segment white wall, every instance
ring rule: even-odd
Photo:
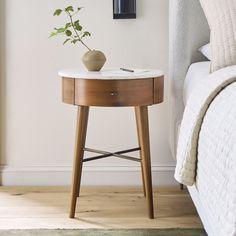
[[[137,20],[112,20],[112,0],[82,0],[78,1],[68,0],[49,1],[45,0],[5,0],[5,14],[3,27],[5,31],[1,36],[1,43],[4,43],[4,49],[1,54],[5,56],[5,66],[2,62],[1,91],[2,99],[1,116],[2,120],[1,145],[2,184],[8,185],[53,184],[68,184],[70,180],[70,173],[73,155],[76,109],[77,108],[61,103],[61,82],[57,75],[59,69],[71,67],[83,68],[81,58],[86,50],[80,46],[62,46],[62,39],[48,39],[48,35],[54,26],[64,25],[65,19],[52,16],[53,10],[71,4],[85,7],[81,13],[81,22],[87,30],[92,33],[92,37],[86,41],[93,48],[101,50],[106,54],[107,60],[105,68],[134,67],[147,68],[161,68],[167,73],[168,66],[168,0],[137,0]],[[137,146],[136,131],[133,108],[92,108],[90,116],[87,142],[87,146],[110,151],[129,148]],[[173,165],[167,141],[168,128],[167,117],[167,104],[165,100],[165,103],[150,108],[150,126],[153,179],[154,184],[173,184]],[[112,158],[86,164],[83,180],[84,184],[140,184],[140,169],[137,164]],[[166,80],[166,93],[167,95],[168,80]]]

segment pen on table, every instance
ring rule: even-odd
[[[120,70],[128,72],[134,72],[134,70],[124,68],[120,68]]]

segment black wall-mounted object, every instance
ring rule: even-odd
[[[113,0],[113,19],[132,19],[136,18],[136,0]]]

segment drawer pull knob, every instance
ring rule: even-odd
[[[115,91],[111,91],[113,92],[110,92],[110,96],[117,96],[118,94],[119,93]]]

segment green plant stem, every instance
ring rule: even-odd
[[[69,16],[72,26],[73,29],[79,40],[82,44],[83,45],[90,51],[92,50],[82,41],[82,40],[76,30],[73,22],[72,16],[68,11],[67,13]]]

